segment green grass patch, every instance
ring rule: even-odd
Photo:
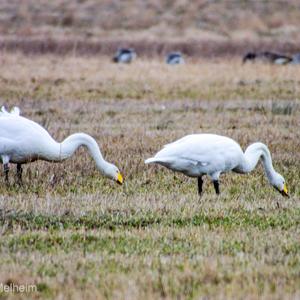
[[[29,230],[50,229],[54,230],[67,229],[78,229],[82,228],[91,229],[103,228],[113,230],[117,228],[143,228],[156,225],[184,227],[187,226],[198,226],[207,225],[211,228],[221,227],[226,228],[253,226],[261,230],[272,228],[288,229],[292,227],[300,225],[300,209],[296,208],[291,210],[287,209],[272,211],[272,215],[258,211],[236,210],[225,211],[221,214],[209,213],[201,213],[188,217],[160,215],[151,211],[133,214],[127,212],[117,211],[109,213],[90,213],[83,216],[65,215],[61,216],[19,212],[3,212],[0,216],[0,224],[9,228],[21,227],[24,230]]]

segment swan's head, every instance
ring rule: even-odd
[[[271,183],[274,187],[277,190],[284,196],[289,196],[288,193],[287,186],[283,177],[283,176],[278,173],[276,173],[273,177],[271,181]]]
[[[124,179],[121,173],[117,167],[115,165],[108,163],[104,170],[104,175],[114,180],[119,184],[123,184]]]

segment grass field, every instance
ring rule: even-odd
[[[14,169],[10,173],[11,188],[5,186],[4,177],[0,177],[0,283],[37,284],[38,291],[27,295],[2,293],[3,298],[112,299],[300,299],[300,207],[299,203],[300,149],[300,69],[296,66],[242,65],[240,60],[214,61],[188,60],[186,65],[174,67],[165,66],[157,59],[152,61],[140,60],[131,65],[114,65],[105,57],[24,56],[19,54],[1,56],[0,73],[0,87],[1,103],[8,107],[19,105],[23,115],[43,124],[58,141],[70,134],[82,131],[96,138],[106,158],[117,165],[125,175],[125,183],[122,187],[100,176],[86,150],[80,149],[72,159],[60,164],[41,162],[32,163],[24,168],[24,184],[20,187],[14,183]],[[197,195],[196,181],[158,166],[145,166],[143,161],[169,142],[188,134],[209,132],[227,135],[237,140],[245,148],[249,143],[260,141],[269,145],[275,167],[286,179],[291,197],[285,199],[269,185],[260,166],[250,175],[227,174],[221,177],[221,195],[217,197],[210,182],[206,179],[202,198]]]

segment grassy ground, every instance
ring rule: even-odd
[[[37,162],[24,167],[24,184],[20,187],[14,184],[14,169],[10,173],[11,187],[6,189],[3,175],[0,179],[0,282],[20,284],[26,283],[38,285],[38,292],[27,295],[21,294],[0,295],[11,297],[90,299],[151,299],[155,298],[222,299],[296,299],[300,297],[300,246],[299,242],[300,214],[299,198],[300,142],[300,95],[299,68],[295,66],[241,65],[240,61],[189,61],[185,66],[169,67],[156,60],[148,62],[140,60],[129,66],[114,65],[105,58],[3,55],[0,66],[0,88],[1,102],[7,106],[19,105],[24,115],[44,125],[56,139],[61,140],[71,133],[83,131],[95,137],[107,159],[117,164],[126,176],[125,185],[119,186],[100,176],[86,150],[80,149],[73,158],[61,164]],[[166,143],[192,132],[211,132],[227,135],[239,141],[243,148],[257,140],[269,145],[276,169],[286,178],[291,197],[286,199],[269,186],[260,165],[251,175],[226,174],[221,177],[221,196],[216,196],[210,183],[206,180],[202,198],[197,197],[196,181],[158,166],[147,166],[142,162]]]
[[[90,55],[112,55],[118,47],[134,47],[139,57],[161,57],[172,51],[181,51],[185,56],[198,58],[203,57],[241,56],[250,51],[273,51],[291,55],[300,52],[299,42],[300,38],[300,13],[298,0],[255,1],[251,0],[235,1],[237,0],[217,1],[199,0],[195,1],[181,0],[172,1],[168,0],[153,1],[135,0],[126,1],[112,0],[82,0],[78,1],[58,0],[29,0],[25,1],[12,0],[8,1],[0,1],[0,49],[8,52],[19,51],[32,54],[41,53],[71,54],[73,52]]]
[[[171,1],[167,0],[146,2],[142,0],[121,1],[115,0],[83,0],[79,1],[57,0],[50,1],[44,0],[38,1],[32,0],[22,1],[13,0],[11,1],[1,1],[0,6],[0,32],[2,36],[25,36],[66,38],[82,36],[86,39],[109,38],[129,38],[180,39],[184,38],[193,39],[260,38],[277,38],[285,40],[299,40],[299,4],[297,0],[257,1],[248,0],[240,1],[213,1],[201,0],[195,1],[181,0]]]

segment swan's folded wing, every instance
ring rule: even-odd
[[[17,148],[17,145],[14,140],[5,137],[1,137],[0,135],[0,152],[1,154],[5,154],[9,153],[13,151]]]
[[[210,149],[204,146],[200,147],[199,146],[199,145],[190,140],[190,136],[187,136],[173,143],[169,144],[168,144],[160,151],[154,156],[157,157],[166,157],[179,158],[193,161],[196,163],[208,163],[210,160]]]
[[[160,151],[152,158],[146,160],[146,163],[157,162],[173,163],[178,162],[183,163],[186,165],[197,166],[197,165],[201,166],[205,166],[209,165],[209,160],[207,156],[200,153],[195,152],[191,149],[187,148],[185,145],[181,145],[177,144],[178,145],[173,145],[172,147],[164,148]]]
[[[186,158],[188,157],[182,157],[181,159],[188,161],[189,161],[189,163],[196,166],[197,165],[204,167],[204,166],[208,166],[209,164],[209,162],[205,161],[204,158],[202,159],[195,157],[195,159],[194,159],[190,157]]]
[[[171,169],[174,170],[182,172],[190,175],[191,176],[196,176],[200,170],[204,167],[206,170],[207,166],[209,169],[209,164],[205,162],[201,162],[184,157],[156,157],[145,160],[145,163],[156,163]]]

